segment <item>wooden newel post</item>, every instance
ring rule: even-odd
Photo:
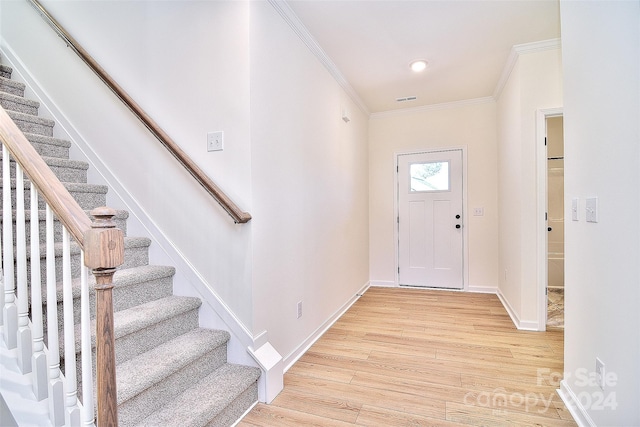
[[[113,218],[115,211],[109,208],[101,207],[90,211],[93,218],[92,229],[86,232],[84,236],[85,253],[84,258],[85,265],[90,268],[96,279],[96,363],[97,381],[96,385],[97,397],[97,425],[103,427],[118,426],[115,357],[115,343],[112,294],[113,278],[117,266],[121,265],[124,260],[124,239],[122,231],[116,227]]]

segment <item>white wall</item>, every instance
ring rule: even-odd
[[[562,71],[561,54],[559,48],[520,54],[498,99],[498,157],[500,237],[499,280],[499,292],[518,326],[524,328],[536,328],[538,324],[537,297],[537,252],[536,240],[539,221],[537,203],[536,142],[536,110],[562,107]]]
[[[367,118],[350,100],[324,67],[278,14],[268,2],[252,2],[251,7],[251,107],[253,214],[253,253],[254,331],[268,331],[270,343],[284,356],[285,364],[291,364],[311,337],[368,283],[368,189]],[[341,119],[343,107],[351,113],[351,121],[347,124]],[[297,304],[303,301],[303,316],[297,320]]]
[[[4,45],[16,51],[26,67],[46,89],[90,148],[93,155],[148,217],[156,226],[254,337],[266,331],[270,342],[288,363],[368,285],[368,181],[367,118],[269,3],[228,1],[144,2],[132,1],[110,2],[45,1],[45,6],[111,75],[238,204],[254,216],[248,225],[236,225],[193,181],[76,58],[23,1],[2,4],[2,32]],[[206,132],[224,130],[225,151],[206,153]],[[296,302],[303,301],[303,318],[296,319]],[[352,118],[348,124],[342,120],[342,110],[346,108]],[[178,293],[191,292],[175,287]]]
[[[394,232],[396,225],[393,191],[396,153],[448,147],[466,147],[467,155],[466,171],[468,183],[465,218],[465,225],[468,236],[467,260],[468,282],[465,287],[486,290],[495,289],[497,284],[498,252],[497,152],[496,131],[496,104],[488,99],[484,99],[422,109],[410,110],[399,113],[387,113],[372,115],[369,126],[369,184],[370,202],[369,206],[370,224],[370,275],[372,283],[385,286],[397,286],[396,275],[397,262]],[[484,207],[484,216],[474,216],[469,213],[475,207]]]
[[[582,420],[603,426],[640,425],[640,217],[640,177],[639,173],[640,155],[640,3],[636,1],[606,2],[602,1],[590,2],[561,1],[561,15],[564,75],[565,194],[565,212],[570,212],[572,198],[579,198],[579,221],[566,221],[565,347],[565,378],[563,386],[582,402]],[[605,363],[606,372],[613,376],[603,391],[586,378],[594,373],[596,356]],[[598,197],[599,223],[585,223],[585,197]]]
[[[50,12],[198,164],[216,182],[245,210],[251,210],[251,180],[249,104],[249,2],[237,2],[43,1]],[[17,53],[24,66],[64,114],[74,128],[72,133],[85,141],[107,175],[117,177],[114,188],[122,187],[144,215],[148,214],[157,228],[174,245],[204,282],[218,295],[248,329],[252,326],[251,287],[251,225],[235,225],[223,210],[194,181],[173,158],[94,76],[51,30],[27,2],[2,2],[2,46]],[[206,152],[206,132],[217,130],[225,131],[225,151],[212,153]],[[185,292],[179,280],[175,287],[179,293]],[[115,197],[108,202],[122,208]]]

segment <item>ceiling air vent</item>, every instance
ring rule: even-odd
[[[418,98],[415,96],[410,96],[406,97],[398,98],[395,100],[398,102],[403,102],[416,100]]]

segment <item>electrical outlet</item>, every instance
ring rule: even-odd
[[[297,304],[297,319],[301,318],[302,316],[302,301],[299,301]]]
[[[604,390],[605,384],[605,367],[604,362],[603,362],[598,358],[596,358],[596,366],[595,371],[596,377],[596,381],[599,387],[603,390]]]
[[[473,208],[473,215],[476,216],[483,216],[484,214],[484,208],[482,207],[475,207],[477,208]]]
[[[216,132],[211,132],[207,133],[207,151],[223,151],[223,131],[218,131]]]

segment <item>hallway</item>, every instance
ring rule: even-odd
[[[285,390],[269,405],[259,404],[245,417],[239,426],[296,426],[307,425],[330,426],[365,425],[376,426],[414,426],[523,425],[572,426],[576,425],[556,392],[563,369],[563,331],[527,332],[516,330],[496,295],[428,290],[371,288],[352,307],[285,375]]]

